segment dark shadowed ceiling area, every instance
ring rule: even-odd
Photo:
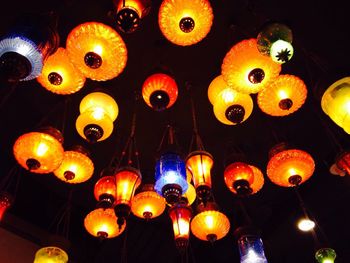
[[[261,231],[268,263],[315,263],[312,235],[299,232],[294,225],[302,213],[293,189],[276,186],[266,177],[266,169],[269,148],[281,141],[286,141],[310,153],[315,160],[316,168],[313,177],[300,187],[300,192],[307,206],[316,218],[327,239],[327,244],[337,251],[337,263],[346,263],[350,261],[350,214],[348,204],[350,200],[350,178],[331,175],[328,171],[340,149],[339,144],[345,149],[349,146],[349,136],[323,113],[320,104],[320,98],[324,90],[336,80],[349,74],[349,44],[350,40],[347,1],[307,1],[211,0],[215,20],[210,32],[203,41],[192,46],[184,47],[174,45],[163,37],[157,23],[160,0],[153,0],[151,11],[137,31],[131,34],[120,33],[128,48],[128,60],[125,70],[115,79],[103,82],[87,80],[83,89],[68,98],[48,92],[35,80],[19,83],[14,89],[6,86],[0,87],[0,97],[5,102],[1,105],[0,158],[0,177],[6,175],[16,164],[11,148],[17,137],[42,125],[52,125],[61,130],[64,125],[64,148],[80,143],[90,150],[95,167],[94,175],[88,182],[77,185],[70,185],[60,181],[51,174],[42,175],[30,173],[19,168],[20,178],[16,201],[9,213],[47,231],[54,231],[50,226],[60,209],[67,201],[69,192],[73,188],[72,209],[69,238],[71,242],[70,257],[74,263],[121,262],[123,248],[126,244],[127,263],[155,262],[170,263],[181,262],[181,258],[175,246],[170,218],[166,210],[160,217],[148,222],[131,215],[128,221],[127,238],[125,242],[125,233],[119,237],[101,242],[90,236],[84,229],[83,222],[85,215],[95,208],[96,202],[93,196],[93,188],[101,170],[109,164],[115,154],[119,156],[129,134],[134,107],[135,93],[140,93],[143,82],[153,69],[161,64],[169,67],[174,75],[179,88],[179,97],[173,107],[163,112],[155,112],[140,99],[137,108],[136,139],[140,154],[141,170],[144,178],[153,178],[156,152],[166,125],[173,124],[184,158],[187,154],[192,134],[190,98],[185,86],[186,81],[192,84],[191,90],[196,109],[199,130],[206,149],[214,158],[214,166],[212,171],[213,193],[220,208],[230,219],[231,229],[228,235],[212,245],[191,236],[188,261],[192,263],[199,262],[211,262],[226,263],[239,262],[239,254],[233,232],[242,222],[242,213],[237,198],[226,187],[223,177],[226,158],[235,150],[244,152],[249,162],[259,167],[265,174],[265,185],[259,193],[243,200],[246,208],[254,223]],[[258,108],[255,95],[253,113],[247,121],[235,126],[224,125],[216,119],[207,96],[207,90],[210,83],[221,71],[222,60],[232,45],[244,39],[256,37],[261,27],[268,21],[278,21],[286,23],[293,31],[294,57],[282,67],[282,74],[293,74],[303,79],[308,89],[308,97],[301,110],[285,117],[272,117],[265,114]],[[25,1],[21,0],[3,2],[0,19],[0,34],[4,34],[14,18],[25,12],[37,12],[54,11],[59,15],[58,28],[61,46],[65,46],[66,38],[71,29],[83,22],[96,21],[115,27],[115,23],[109,14],[112,9],[112,0]],[[75,121],[79,113],[79,103],[82,97],[100,87],[112,94],[118,104],[120,112],[114,124],[113,134],[107,140],[90,145],[80,137],[75,128]],[[67,117],[63,125],[65,100],[68,104]]]

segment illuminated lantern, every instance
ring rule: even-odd
[[[91,143],[104,140],[108,138],[111,134],[113,130],[113,122],[117,118],[119,111],[118,105],[112,97],[104,93],[100,92],[94,92],[89,94],[83,98],[80,104],[80,114],[76,121],[76,128],[80,136],[82,137]]]
[[[132,200],[131,209],[132,213],[138,217],[143,218],[147,220],[157,217],[161,215],[165,209],[165,199],[156,192],[155,192],[153,184],[146,184],[141,187],[140,192],[135,195]]]
[[[161,111],[172,106],[175,102],[177,98],[178,94],[178,90],[176,82],[173,78],[166,74],[161,73],[157,73],[150,76],[144,81],[142,89],[142,94],[143,98],[147,105],[154,109],[154,110]]]
[[[126,65],[127,59],[127,51],[125,43],[118,33],[113,29],[105,24],[94,22],[88,22],[77,26],[70,32],[67,38],[66,48],[73,64],[88,78],[99,81],[109,80],[118,76],[123,70]]]
[[[89,154],[86,149],[81,146],[76,146],[70,151],[65,151],[62,162],[58,169],[54,171],[54,175],[61,180],[65,182],[75,184],[84,182],[91,178],[93,174],[94,170],[94,165],[90,158],[89,159]]]
[[[264,184],[264,177],[260,169],[252,165],[247,165],[252,169],[254,176],[253,176],[254,178],[253,182],[250,186],[250,187],[252,190],[251,194],[254,194],[261,190]]]
[[[186,192],[181,196],[180,201],[184,201],[188,206],[192,205],[196,199],[196,190],[194,186],[190,183],[188,183],[188,187]]]
[[[224,179],[227,186],[232,192],[237,193],[241,195],[248,195],[252,193],[252,190],[251,185],[254,181],[254,173],[251,167],[247,164],[240,162],[235,162],[227,166],[224,172]]]
[[[35,255],[34,263],[67,263],[69,258],[68,259],[68,254],[62,249],[58,247],[54,247],[53,246],[49,247],[44,247],[38,250]]]
[[[294,53],[294,49],[291,43],[293,39],[291,29],[286,26],[287,25],[277,23],[273,23],[264,27],[257,37],[257,46],[259,51],[263,54],[271,57],[273,61],[280,63],[284,63],[290,60]]]
[[[298,229],[304,232],[307,232],[313,230],[315,226],[315,222],[311,220],[308,218],[303,218],[299,220],[297,224]]]
[[[74,93],[78,91],[83,87],[85,82],[85,78],[73,65],[70,61],[68,57],[67,51],[63,48],[58,48],[58,50],[46,60],[45,60],[41,75],[37,79],[40,84],[45,88],[50,91],[57,94],[65,95]]]
[[[114,0],[115,4],[116,12],[116,20],[118,28],[125,33],[132,33],[138,28],[142,18],[148,14],[151,6],[151,0]]]
[[[247,94],[252,93],[256,93],[260,91],[264,88],[278,76],[281,70],[281,65],[271,60],[270,58],[263,55],[258,51],[256,39],[251,39],[247,40],[244,40],[233,46],[229,52],[226,55],[223,61],[222,68],[222,74],[224,79],[228,85],[239,92]]]
[[[119,236],[124,231],[126,224],[118,226],[117,222],[117,218],[113,209],[112,208],[106,209],[99,208],[94,210],[87,215],[84,220],[84,225],[87,232],[93,236],[98,237],[102,239],[109,238],[113,238]]]
[[[62,134],[57,129],[50,127],[44,128],[37,132],[31,132],[21,135],[16,141],[13,147],[13,152],[15,157],[17,161],[22,167],[31,172],[40,174],[52,172],[58,168],[63,160],[64,150],[62,146],[63,140]]]
[[[160,28],[164,36],[172,43],[183,46],[193,45],[201,41],[209,32],[211,28],[214,16],[213,15],[212,9],[208,0],[163,0],[159,10],[159,15],[158,20]]]
[[[282,145],[276,145],[272,150],[270,156],[271,156],[267,166],[267,175],[272,182],[280,186],[287,187],[291,187],[299,185],[303,183],[311,177],[313,173],[315,168],[315,164],[313,158],[306,152],[301,150],[295,149],[287,149]]]
[[[162,155],[156,163],[155,174],[156,181],[155,186],[155,190],[166,199],[166,202],[172,205],[176,203],[179,199],[181,195],[187,191],[188,185],[186,178],[186,169],[185,164],[178,154],[169,152]]]
[[[346,77],[337,81],[330,86],[325,92],[322,97],[321,104],[323,111],[338,125],[344,129],[346,133],[350,134],[350,77]]]
[[[342,172],[347,174],[350,175],[350,153],[349,151],[345,151],[338,156],[336,160],[336,164],[337,168],[341,170]]]
[[[216,100],[220,98],[218,95],[224,90],[230,88],[224,80],[221,74],[212,80],[208,88],[208,98],[210,102],[213,106],[215,104]]]
[[[4,214],[7,210],[12,204],[13,200],[12,196],[5,192],[0,192],[0,222],[2,219]]]
[[[336,256],[336,251],[331,248],[321,248],[316,252],[315,257],[318,262],[319,263],[334,263]]]
[[[100,178],[96,183],[94,187],[94,193],[95,199],[99,202],[97,206],[105,209],[107,208],[111,208],[115,201],[116,197],[116,186],[115,177],[112,175],[105,175]]]
[[[179,250],[180,252],[184,252],[186,249],[188,245],[190,232],[190,222],[192,214],[192,211],[190,207],[184,204],[180,203],[178,203],[169,209],[169,215],[172,221],[175,241],[176,246]]]
[[[267,114],[274,116],[285,116],[294,112],[298,110],[304,103],[306,99],[307,95],[307,88],[303,81],[299,78],[295,76],[289,75],[281,75],[272,83],[271,83],[264,89],[258,93],[257,100],[259,106],[261,110]]]
[[[37,15],[26,15],[17,20],[10,31],[0,40],[0,71],[5,74],[8,81],[25,81],[33,79],[39,76],[42,70],[43,61],[58,48],[59,40],[59,36],[47,17]]]
[[[207,205],[200,204],[198,208],[200,212],[192,219],[191,224],[191,230],[194,235],[200,240],[209,241],[212,243],[226,236],[229,231],[230,227],[230,223],[228,218],[222,213],[218,211],[216,204],[211,202],[206,204]]]

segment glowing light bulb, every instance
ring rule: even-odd
[[[299,230],[304,231],[302,232],[307,232],[311,230],[315,227],[315,222],[309,219],[304,219],[306,218],[299,220],[297,225]]]
[[[205,225],[206,223],[207,228],[212,229],[214,224],[214,220],[212,216],[211,215],[207,215],[209,216],[206,216],[205,221]]]
[[[38,146],[37,151],[37,155],[40,156],[40,157],[45,155],[49,148],[47,144],[43,143],[40,143]]]
[[[288,98],[289,97],[286,91],[282,89],[280,91],[279,89],[278,95],[281,100],[284,99]]]
[[[101,56],[103,52],[103,49],[101,45],[95,45],[93,49],[94,53],[95,53]]]

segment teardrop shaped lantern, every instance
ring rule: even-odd
[[[230,190],[231,191],[240,195],[247,195],[251,194],[253,190],[252,191],[251,185],[254,181],[254,173],[252,169],[249,165],[242,162],[234,162],[229,165],[225,168],[224,175],[224,179],[227,186]]]
[[[0,223],[3,217],[3,216],[8,209],[9,209],[13,202],[13,198],[9,193],[2,191],[0,193]]]
[[[80,104],[80,114],[76,121],[76,128],[80,136],[87,140],[88,142],[92,143],[104,140],[108,138],[111,134],[113,130],[113,121],[115,121],[118,115],[119,111],[118,105],[113,98],[105,93],[99,92],[94,92],[89,94],[83,98]]]
[[[284,144],[277,144],[270,152],[270,159],[267,166],[267,175],[272,182],[280,186],[287,187],[291,187],[299,185],[303,183],[311,177],[313,173],[315,168],[315,164],[313,159],[310,154],[304,151],[297,149],[287,149],[287,146]]]
[[[210,31],[214,16],[209,0],[163,0],[159,10],[158,20],[160,29],[165,37],[172,43],[183,46],[193,45],[201,41]]]
[[[103,81],[112,79],[118,76],[125,68],[127,60],[127,49],[123,40],[115,30],[104,24],[96,22],[89,22],[78,25],[70,32],[67,38],[66,47],[70,58],[73,64],[88,78],[99,81]]]
[[[63,160],[64,150],[62,146],[63,141],[63,137],[60,131],[51,127],[43,128],[36,132],[31,132],[21,135],[16,141],[13,147],[14,156],[17,161],[22,167],[31,172],[41,174],[48,173],[52,172],[58,168]]]
[[[102,239],[109,238],[113,238],[119,236],[125,230],[126,224],[118,226],[117,222],[117,218],[113,209],[112,208],[106,209],[99,208],[94,210],[87,215],[84,220],[84,225],[87,232],[93,236],[98,237]]]
[[[175,243],[178,250],[182,253],[187,249],[189,240],[190,230],[190,222],[192,214],[192,210],[191,209],[188,205],[180,203],[178,203],[169,209],[169,215],[172,221]]]
[[[80,71],[77,70],[71,62],[68,57],[67,51],[63,48],[59,47],[56,52],[45,60],[43,68],[41,74],[36,80],[46,89],[52,92],[57,94],[66,95],[74,93],[78,91],[83,87],[85,82],[85,78]]]
[[[64,156],[61,164],[58,169],[54,171],[54,175],[59,179],[65,182],[75,184],[84,182],[90,179],[93,174],[94,170],[94,165],[90,158],[89,159],[89,154],[87,150],[81,146],[75,146],[72,150],[64,152]]]
[[[161,215],[165,209],[165,199],[156,192],[155,192],[153,184],[146,184],[142,186],[140,192],[136,193],[132,200],[131,209],[132,213],[136,216],[147,220],[152,219]]]
[[[113,175],[103,175],[96,183],[94,187],[94,194],[95,198],[98,202],[98,203],[97,207],[106,209],[107,208],[111,208],[113,205],[115,201],[116,197],[116,187],[115,176]]]
[[[38,250],[35,255],[34,263],[67,263],[69,258],[68,259],[68,254],[62,249],[58,247],[55,247],[52,246],[48,247],[44,247]]]
[[[346,77],[337,81],[330,86],[325,92],[322,97],[321,101],[321,105],[324,112],[338,125],[344,129],[346,133],[350,134],[350,77]]]
[[[222,66],[222,74],[224,79],[228,85],[239,92],[247,94],[252,93],[256,93],[260,91],[264,88],[278,76],[281,70],[281,65],[275,62],[269,57],[263,55],[258,51],[256,39],[251,39],[247,40],[244,40],[233,46],[225,56]]]
[[[318,262],[319,263],[333,263],[335,262],[336,254],[335,250],[331,248],[322,248],[318,250],[317,250],[315,254],[315,258]]]
[[[161,111],[172,106],[175,102],[177,98],[178,94],[178,88],[176,83],[174,79],[168,75],[163,73],[157,73],[151,75],[144,81],[142,89],[142,94],[143,98],[147,105],[157,111]]]
[[[269,84],[268,87],[259,92],[257,98],[258,105],[262,111],[269,115],[276,116],[285,116],[290,114],[298,110],[304,103],[306,99],[307,95],[307,88],[303,81],[299,78],[295,76],[291,75],[281,75],[276,78],[274,82]]]

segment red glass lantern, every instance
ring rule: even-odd
[[[337,168],[349,175],[350,175],[350,153],[349,151],[345,151],[338,156],[336,160],[336,164]]]
[[[241,195],[246,195],[251,194],[253,190],[252,191],[251,185],[253,184],[254,180],[254,173],[252,169],[249,165],[242,162],[235,162],[226,167],[226,168],[224,172],[224,179],[227,186],[232,192],[237,193]]]
[[[116,186],[115,177],[112,175],[105,175],[100,178],[96,183],[94,189],[94,194],[95,198],[99,203],[98,202],[98,207],[104,208],[104,209],[112,207],[115,201],[116,197]]]
[[[192,214],[192,211],[190,207],[185,204],[179,203],[171,207],[169,211],[169,215],[172,221],[173,225],[174,236],[176,245],[180,252],[184,252],[186,249],[188,245],[189,238],[190,232],[190,222]]]
[[[2,219],[4,214],[7,210],[12,204],[13,200],[12,196],[5,192],[0,192],[0,222]]]

